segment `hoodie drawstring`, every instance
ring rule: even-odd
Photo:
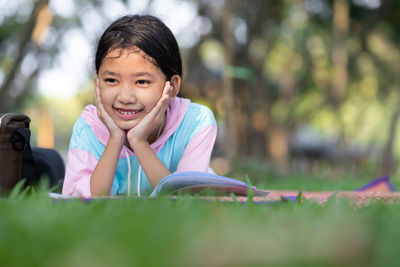
[[[127,184],[127,188],[128,186],[127,192],[127,196],[130,196],[131,182],[131,167],[129,157],[129,155],[127,151],[125,151],[125,154],[127,162],[128,167]],[[138,178],[137,183],[137,194],[139,198],[141,195],[141,178],[142,168],[139,162]],[[160,135],[165,121],[162,121],[157,134],[157,138],[155,139],[158,139]]]
[[[127,182],[127,196],[130,196],[131,182],[131,167],[129,157],[129,155],[127,151],[125,151],[125,154],[127,162],[128,167]],[[137,194],[140,198],[141,186],[141,176],[142,168],[139,164],[138,177],[137,190]]]
[[[130,176],[131,178],[131,167],[129,157],[129,155],[127,151],[125,151],[125,154],[127,162],[128,167],[127,182],[127,196],[130,196],[131,181]]]
[[[141,178],[142,168],[140,164],[139,165],[138,176],[137,189],[137,193],[138,197],[140,197],[141,185]]]

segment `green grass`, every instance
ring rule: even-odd
[[[78,200],[55,201],[49,198],[45,189],[39,189],[36,193],[26,194],[15,194],[11,197],[0,200],[0,266],[7,266],[275,266],[398,266],[400,235],[400,204],[387,205],[380,203],[373,203],[366,207],[355,208],[345,201],[332,201],[323,207],[312,202],[269,204],[264,205],[213,202],[185,197],[175,200],[163,197],[153,199],[123,198],[85,202]],[[295,189],[300,183],[305,188],[312,188],[316,182],[311,178],[294,176],[269,184],[273,187],[284,186]],[[357,182],[350,182],[345,178],[335,180],[340,188],[330,188],[330,190],[345,188],[351,189]]]

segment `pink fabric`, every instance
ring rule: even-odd
[[[192,139],[186,147],[181,160],[178,165],[177,172],[190,171],[195,171],[208,172],[209,163],[215,140],[217,132],[217,125],[210,125],[194,137]]]
[[[62,192],[62,194],[75,196],[82,197],[91,197],[90,184],[90,178],[93,171],[97,163],[97,159],[91,154],[87,151],[80,149],[71,149],[68,153],[68,159],[66,167],[66,172]],[[84,168],[82,168],[82,163],[85,163]]]

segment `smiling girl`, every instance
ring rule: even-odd
[[[74,126],[69,148],[63,194],[84,197],[124,194],[149,194],[162,178],[174,172],[187,171],[207,172],[217,130],[216,123],[213,114],[207,107],[190,102],[190,100],[177,97],[182,79],[182,66],[179,48],[171,31],[158,19],[152,16],[123,16],[111,24],[102,35],[97,48],[95,60],[96,69],[95,86],[95,106],[87,105]]]

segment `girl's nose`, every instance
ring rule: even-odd
[[[126,86],[122,86],[119,93],[117,98],[121,103],[126,104],[134,103],[136,100],[135,93],[135,89],[132,87],[128,85],[124,85]]]

